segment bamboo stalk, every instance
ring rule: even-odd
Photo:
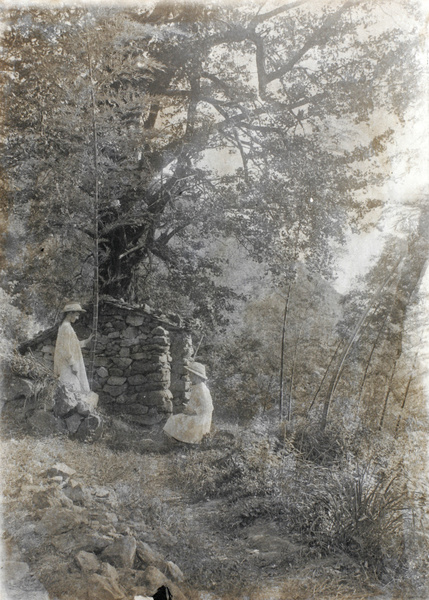
[[[414,380],[416,367],[417,363],[418,352],[417,352],[414,359],[411,373],[408,380],[403,400],[401,406],[401,411],[398,417],[395,429],[395,433],[394,436],[396,437],[398,433],[400,424],[402,419],[402,416],[412,381]]]
[[[395,373],[397,360],[395,360],[389,381],[387,387],[387,389],[383,405],[383,408],[379,424],[378,429],[380,432],[383,426],[387,405],[391,390],[391,386],[393,379]]]
[[[350,337],[348,342],[341,355],[339,364],[331,380],[324,405],[322,417],[320,426],[322,430],[326,428],[328,414],[333,397],[337,386],[342,374],[345,362],[349,352],[353,345],[367,317],[371,311],[375,302],[379,297],[383,290],[390,281],[403,260],[402,256],[397,262],[389,275],[380,286],[366,309],[361,316],[357,324]]]
[[[279,406],[279,419],[281,423],[283,419],[283,411],[284,381],[283,383],[284,375],[284,361],[285,345],[286,327],[287,321],[289,300],[290,298],[291,284],[289,284],[285,305],[284,315],[283,320],[282,337],[281,344],[281,355],[280,378]]]
[[[308,310],[307,310],[303,320],[302,321],[298,335],[298,338],[295,347],[293,361],[292,371],[290,384],[288,404],[287,419],[289,423],[292,419],[292,405],[293,389],[295,374],[297,358],[298,348],[301,338],[303,327]]]
[[[321,390],[328,373],[330,368],[334,361],[337,355],[337,353],[341,345],[342,341],[343,340],[340,340],[337,345],[335,350],[326,369],[322,379],[315,394],[309,407],[306,412],[307,417],[316,400]]]
[[[363,392],[368,374],[373,355],[383,332],[386,323],[391,314],[393,307],[393,302],[391,308],[386,315],[380,327],[376,338],[374,342],[366,364],[366,366],[363,377],[361,382],[359,394],[357,401],[357,405],[359,405]]]

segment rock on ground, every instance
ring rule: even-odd
[[[124,591],[113,579],[94,573],[88,576],[86,583],[87,595],[87,600],[123,600],[126,596]]]
[[[31,573],[29,565],[24,561],[20,552],[16,547],[8,543],[6,548],[3,550],[5,555],[2,558],[2,562],[0,568],[0,597],[5,600],[49,600],[49,595],[44,587]]]
[[[102,560],[110,563],[119,568],[132,568],[135,561],[137,544],[135,538],[131,536],[124,536],[116,540],[103,551],[101,555]]]

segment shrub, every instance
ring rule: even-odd
[[[353,469],[305,469],[294,483],[296,491],[302,495],[296,502],[288,503],[285,512],[289,524],[306,538],[310,544],[316,546],[325,554],[333,550],[341,550],[365,565],[379,575],[383,569],[383,562],[390,557],[400,560],[403,548],[401,531],[403,519],[403,514],[407,507],[407,497],[404,480],[399,472],[395,474],[392,470],[377,472],[373,465],[362,468],[358,465]]]
[[[346,461],[343,448],[338,454],[343,459],[335,464],[331,459],[338,456],[336,450],[324,453],[329,457],[329,467],[303,460],[303,455],[291,446],[279,446],[277,439],[247,434],[229,441],[228,449],[218,447],[207,449],[204,453],[193,450],[175,459],[181,463],[174,470],[181,482],[196,499],[224,498],[225,513],[219,521],[222,528],[228,529],[245,526],[260,518],[276,519],[283,534],[295,536],[322,555],[338,552],[345,553],[379,577],[388,564],[401,565],[403,551],[401,530],[408,500],[404,478],[400,469],[380,465],[378,461]],[[331,448],[331,432],[326,432],[326,448]]]
[[[279,495],[281,491],[280,487],[284,479],[281,472],[285,469],[285,458],[282,452],[275,449],[277,444],[275,439],[271,440],[265,438],[242,435],[228,440],[228,446],[223,445],[219,447],[214,442],[203,454],[200,450],[190,451],[186,456],[186,460],[177,471],[181,482],[196,499],[207,498],[228,498],[232,500],[252,496],[268,496]]]
[[[321,465],[328,465],[340,462],[346,456],[349,445],[344,435],[344,430],[332,425],[324,429],[320,428],[319,424],[305,422],[296,424],[292,432],[287,436],[290,442],[303,459]]]
[[[36,359],[31,353],[24,356],[15,351],[11,353],[7,361],[5,361],[5,367],[10,376],[31,380],[33,393],[31,400],[31,409],[40,408],[45,409],[52,406],[54,391],[58,384],[58,380],[54,375],[52,369]]]

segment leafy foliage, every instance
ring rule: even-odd
[[[391,454],[370,458],[353,456],[350,443],[337,447],[335,461],[327,468],[307,453],[306,457],[291,444],[284,445],[275,434],[270,438],[248,432],[239,438],[229,440],[228,451],[222,446],[217,447],[217,437],[207,443],[207,447],[196,461],[192,451],[186,457],[177,459],[180,463],[179,482],[186,485],[194,496],[205,499],[222,498],[228,505],[228,520],[219,527],[244,527],[260,519],[268,518],[276,521],[283,535],[297,535],[324,556],[340,550],[380,577],[384,573],[391,575],[402,563],[403,542],[402,537],[403,518],[409,502],[404,474]],[[331,442],[336,437],[331,432]],[[219,432],[219,441],[223,438]]]
[[[341,243],[346,226],[359,220],[375,203],[359,193],[383,179],[375,158],[386,150],[391,130],[381,131],[374,139],[345,144],[338,136],[326,135],[340,122],[351,140],[358,124],[368,123],[374,110],[391,111],[400,118],[410,99],[408,81],[416,76],[413,64],[416,41],[411,32],[386,25],[376,34],[370,27],[378,9],[367,4],[351,1],[308,12],[304,3],[284,5],[273,11],[254,13],[253,7],[176,6],[160,4],[148,9],[70,8],[61,10],[11,9],[4,38],[6,86],[6,145],[3,165],[7,172],[10,210],[9,248],[19,248],[8,264],[26,281],[27,303],[53,305],[72,293],[83,298],[90,296],[94,247],[94,154],[91,97],[95,97],[100,201],[98,212],[101,292],[142,301],[159,281],[175,290],[179,297],[190,297],[196,314],[212,323],[222,318],[221,311],[230,307],[235,295],[216,285],[216,276],[226,262],[207,259],[207,241],[234,236],[255,259],[267,261],[273,273],[283,281],[293,261],[303,260],[310,269],[328,274],[335,244]],[[196,285],[196,273],[202,273],[204,287]]]

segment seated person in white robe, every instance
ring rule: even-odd
[[[91,392],[82,355],[81,348],[86,346],[92,340],[92,335],[87,340],[79,341],[75,332],[71,324],[75,322],[79,317],[80,313],[85,312],[78,303],[69,303],[63,309],[64,317],[63,321],[58,330],[54,356],[54,373],[63,385],[82,396],[82,400],[86,402],[95,408],[98,402],[98,395],[93,392]]]
[[[207,379],[204,365],[200,363],[195,362],[185,367],[189,373],[192,385],[191,389],[189,402],[185,405],[184,413],[170,416],[164,427],[164,432],[171,437],[179,441],[187,443],[199,443],[206,434],[210,431],[212,418],[213,406],[212,400],[210,392],[205,383]]]

